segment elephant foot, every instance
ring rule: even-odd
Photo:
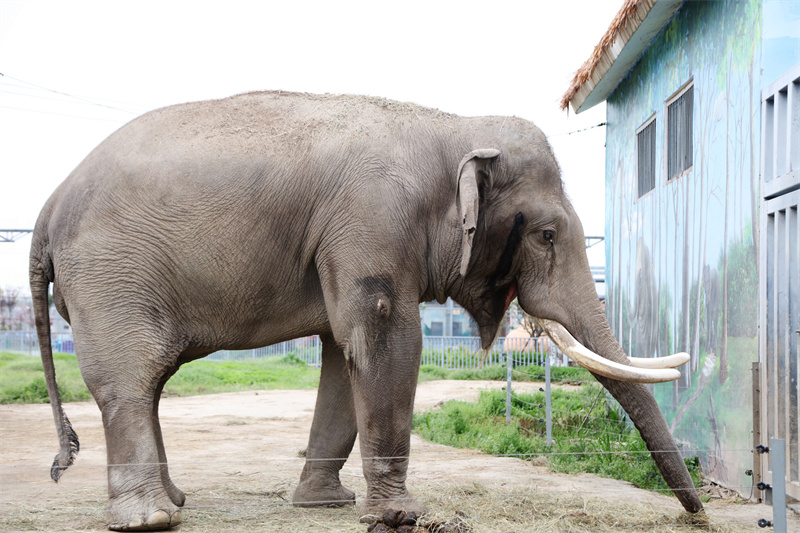
[[[404,511],[407,514],[414,514],[417,516],[423,516],[427,511],[426,507],[407,494],[401,497],[387,498],[381,498],[377,496],[373,496],[363,500],[359,503],[358,510],[361,522],[368,523],[379,520],[383,517],[385,512],[390,510],[394,512]]]
[[[185,493],[177,487],[170,481],[170,482],[166,484],[166,489],[170,499],[177,507],[181,507],[184,505],[186,498]]]
[[[308,481],[305,482],[301,480],[293,496],[293,505],[297,507],[341,507],[355,504],[355,493],[337,482],[324,485],[314,485]]]
[[[168,529],[180,524],[182,520],[180,509],[173,505],[171,498],[167,501],[159,502],[152,501],[148,502],[135,502],[130,497],[126,498],[116,498],[109,500],[106,517],[109,529],[115,531],[155,531]]]

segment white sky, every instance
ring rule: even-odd
[[[221,97],[248,91],[274,89],[314,92],[367,94],[408,101],[462,115],[515,115],[534,121],[551,138],[569,194],[589,236],[604,234],[604,127],[570,135],[565,134],[605,121],[604,104],[576,116],[559,110],[558,103],[574,73],[588,57],[621,6],[622,0],[428,1],[196,0],[77,1],[73,0],[0,0],[0,74],[0,152],[0,229],[32,229],[41,208],[54,189],[91,150],[117,128],[143,112],[175,103]],[[14,244],[0,243],[0,288],[17,287],[29,293],[27,276],[30,236]],[[604,264],[603,246],[590,248],[590,264]],[[79,97],[75,99],[37,88],[29,84]]]

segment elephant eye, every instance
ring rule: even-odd
[[[554,231],[550,230],[544,230],[542,234],[543,238],[544,241],[549,242],[552,244],[554,243],[555,233]]]

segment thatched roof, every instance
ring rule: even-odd
[[[560,103],[562,109],[566,109],[571,103],[576,114],[604,100],[624,77],[666,22],[669,21],[685,0],[625,0],[622,7],[612,21],[608,29],[589,57],[576,73]]]

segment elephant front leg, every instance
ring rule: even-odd
[[[419,281],[407,274],[416,271],[409,256],[394,257],[390,246],[371,251],[372,241],[359,241],[350,247],[338,239],[335,250],[350,250],[345,257],[327,257],[324,248],[317,260],[330,325],[337,344],[342,350],[351,387],[367,494],[359,503],[359,513],[379,516],[389,509],[423,512],[422,507],[410,497],[406,487],[413,409],[422,345],[422,336],[419,311]],[[387,265],[384,274],[375,274],[378,264]],[[375,220],[376,228],[386,220]]]
[[[411,498],[406,488],[406,479],[409,462],[413,408],[422,342],[417,310],[416,319],[407,325],[379,328],[351,341],[348,365],[353,389],[364,475],[367,483],[367,496],[359,505],[361,515],[380,515],[387,509],[424,512],[424,508]]]
[[[356,420],[351,387],[345,364],[344,354],[331,336],[322,336],[322,365],[320,383],[306,457],[306,462],[297,488],[293,497],[293,504],[302,507],[337,507],[355,503],[355,494],[340,483],[339,472],[352,450],[357,432]]]

